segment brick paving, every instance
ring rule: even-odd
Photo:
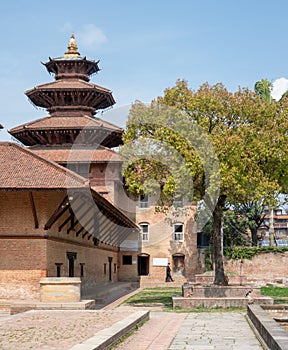
[[[99,331],[110,326],[114,323],[126,317],[136,310],[127,309],[125,310],[87,310],[83,311],[75,310],[60,310],[31,311],[7,317],[0,318],[0,350],[6,350],[67,350],[76,344],[80,343],[93,336]]]
[[[145,350],[147,349],[152,350],[167,350],[171,342],[177,333],[183,321],[187,316],[187,314],[182,313],[152,312],[150,314],[150,320],[148,321],[131,336],[124,342],[117,347],[117,350],[126,350],[130,349]]]

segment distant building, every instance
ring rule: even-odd
[[[273,215],[271,218],[271,212],[267,209],[265,210],[265,214],[263,223],[258,230],[258,236],[260,237],[260,241],[261,245],[269,245],[269,232],[270,220],[273,219],[273,225],[275,241],[275,245],[283,246],[288,246],[288,216],[286,212],[283,208],[277,208],[273,211]]]

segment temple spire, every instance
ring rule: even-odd
[[[71,36],[68,46],[68,50],[69,51],[65,52],[64,57],[73,57],[80,56],[80,53],[77,51],[78,49],[75,39],[74,33],[72,33]]]

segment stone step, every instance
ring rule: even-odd
[[[0,304],[0,317],[6,317],[10,315],[11,313],[11,308],[10,304],[3,303],[5,304]]]

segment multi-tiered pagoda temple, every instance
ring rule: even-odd
[[[21,125],[9,130],[10,134],[27,146],[35,153],[70,169],[90,180],[90,186],[106,197],[114,203],[114,192],[115,184],[120,181],[120,172],[121,164],[117,154],[111,148],[119,146],[122,142],[123,129],[96,117],[95,114],[114,105],[115,101],[110,90],[94,84],[90,82],[90,77],[99,71],[98,61],[90,60],[79,54],[74,34],[72,34],[67,50],[62,57],[50,58],[44,65],[49,73],[54,75],[55,80],[50,83],[42,84],[25,92],[34,105],[46,109],[50,115]]]
[[[123,130],[94,116],[98,110],[102,110],[112,106],[115,102],[111,91],[107,89],[89,82],[90,76],[99,71],[98,61],[89,60],[85,57],[80,56],[73,33],[68,46],[68,50],[62,57],[56,58],[49,58],[49,62],[44,64],[48,72],[54,75],[55,81],[46,84],[40,85],[26,92],[27,97],[31,100],[33,104],[39,107],[46,108],[50,115],[41,119],[24,124],[14,128],[9,131],[13,136],[25,145],[29,146],[40,145],[44,146],[67,145],[76,143],[80,145],[92,145],[99,144],[109,148],[117,146],[121,143],[121,137]]]

